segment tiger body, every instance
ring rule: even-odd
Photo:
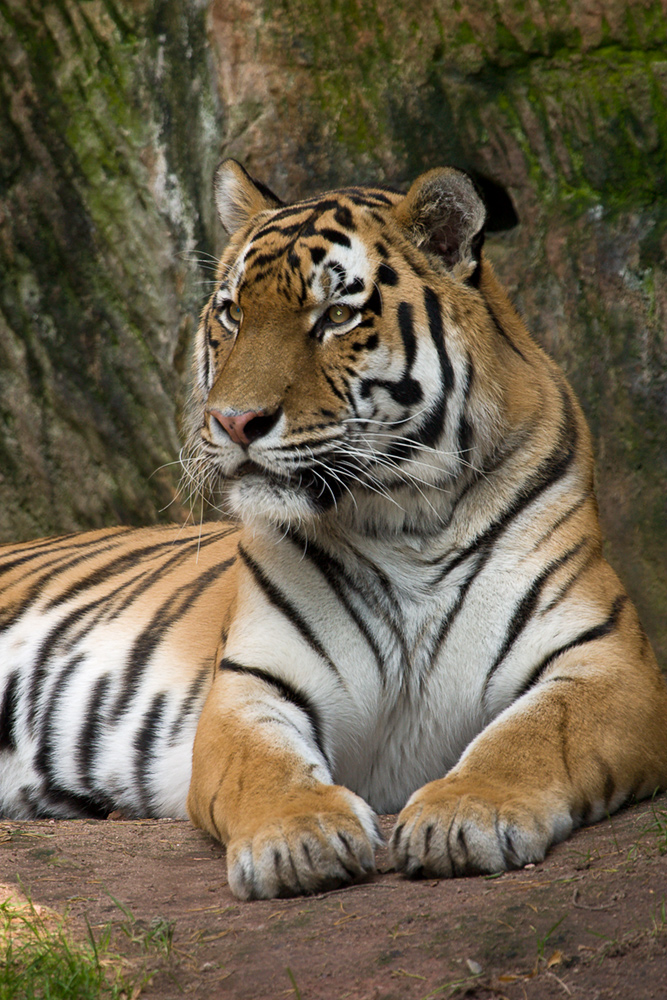
[[[0,722],[2,766],[0,770],[0,801],[4,815],[17,818],[103,816],[116,809],[129,816],[186,816],[185,803],[189,784],[194,730],[211,682],[213,661],[220,642],[235,557],[237,529],[209,523],[205,527],[99,531],[2,549],[0,571],[5,604],[0,659],[5,677]]]
[[[481,250],[484,211],[468,179],[454,171],[434,171],[417,180],[406,197],[378,188],[350,188],[286,207],[231,161],[218,173],[217,207],[231,237],[197,335],[188,475],[225,494],[225,507],[241,524],[113,530],[6,548],[0,567],[3,611],[0,653],[0,806],[9,816],[107,814],[185,816],[227,844],[230,886],[242,898],[312,891],[370,871],[378,838],[373,812],[401,812],[391,845],[395,866],[411,875],[497,871],[539,859],[573,828],[667,784],[667,692],[635,610],[602,553],[588,429],[565,378],[530,337],[510,305]]]

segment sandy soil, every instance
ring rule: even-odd
[[[168,956],[150,960],[158,971],[141,996],[146,998],[223,997],[232,1000],[419,1000],[455,996],[519,999],[579,997],[588,1000],[667,998],[667,797],[643,803],[587,829],[555,848],[543,864],[495,877],[411,882],[387,870],[386,851],[379,854],[379,873],[372,881],[313,897],[239,904],[226,885],[224,850],[184,821],[0,822],[0,882],[21,884],[35,902],[69,912],[75,924],[87,918],[93,927],[128,921],[119,904],[130,910],[134,931],[168,926],[174,937]],[[382,828],[388,834],[393,817],[384,817]]]

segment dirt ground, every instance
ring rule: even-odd
[[[642,803],[573,836],[552,850],[544,863],[494,877],[411,882],[387,870],[386,852],[379,852],[379,874],[369,882],[314,897],[246,903],[235,901],[225,881],[224,849],[183,821],[0,822],[0,882],[21,884],[34,902],[70,912],[73,923],[88,921],[94,928],[131,919],[135,931],[169,927],[170,946],[159,960],[151,957],[156,973],[141,997],[170,999],[185,996],[255,1000],[419,1000],[455,996],[516,999],[581,997],[587,1000],[667,998],[667,798],[663,796],[650,803]],[[393,817],[381,819],[385,835],[391,829]]]

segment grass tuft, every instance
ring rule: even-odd
[[[130,1000],[135,1000],[153,976],[144,969],[137,973],[126,959],[112,951],[110,945],[113,926],[109,925],[96,935],[88,923],[86,936],[80,940],[68,929],[66,919],[57,913],[11,893],[0,902],[0,1000]]]
[[[667,810],[659,808],[657,808],[655,801],[651,801],[651,808],[653,820],[646,828],[644,832],[656,834],[656,844],[661,855],[667,854]]]

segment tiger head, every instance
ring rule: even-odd
[[[480,289],[486,263],[481,255],[485,209],[469,177],[453,169],[434,169],[420,177],[405,195],[378,187],[349,187],[286,206],[231,159],[218,168],[215,187],[218,212],[230,239],[217,271],[216,288],[202,314],[194,358],[193,422],[200,464],[208,481],[224,480],[228,509],[243,520],[266,519],[276,523],[309,522],[328,514],[377,520],[381,509],[388,526],[427,518],[435,500],[474,466],[481,424],[488,421],[493,399],[479,400],[472,388],[495,324]]]

